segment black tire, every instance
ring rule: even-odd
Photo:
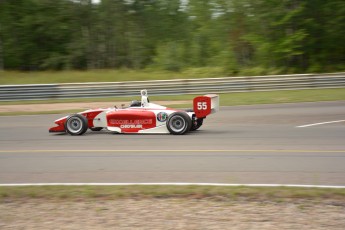
[[[166,124],[168,129],[170,133],[176,135],[180,135],[184,134],[191,129],[192,122],[189,116],[184,112],[176,112],[172,114],[171,114],[168,119]]]
[[[100,131],[104,128],[102,127],[93,127],[91,128],[90,129],[90,130],[95,131]]]
[[[69,116],[65,122],[64,126],[66,131],[71,135],[81,135],[85,133],[87,131],[88,127],[88,123],[87,119],[83,116],[79,114],[76,114]]]
[[[202,126],[203,122],[203,118],[200,118],[198,119],[192,124],[191,131],[196,131],[197,130]]]

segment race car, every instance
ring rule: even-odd
[[[199,96],[193,99],[193,109],[183,110],[172,109],[149,102],[147,90],[141,90],[141,101],[133,101],[128,107],[118,108],[117,107],[102,109],[92,109],[81,112],[77,114],[66,116],[55,121],[57,126],[50,128],[48,132],[66,132],[71,135],[83,135],[89,129],[93,131],[99,131],[103,129],[113,132],[120,133],[148,133],[152,134],[163,133],[178,135],[184,134],[190,131],[195,131],[201,127],[206,116],[219,110],[219,96],[214,94],[209,95]]]

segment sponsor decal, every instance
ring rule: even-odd
[[[142,128],[142,125],[120,125],[120,128]]]
[[[136,129],[140,128],[139,129],[143,127],[143,125],[151,125],[153,122],[153,120],[151,119],[131,120],[122,120],[110,119],[109,122],[110,125],[114,126],[118,126],[121,128],[132,129],[130,128]]]
[[[157,120],[161,122],[165,122],[166,121],[168,117],[167,113],[163,112],[161,112],[157,114]]]

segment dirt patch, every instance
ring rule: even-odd
[[[127,102],[79,102],[77,103],[62,103],[40,104],[33,104],[11,105],[0,105],[0,113],[9,112],[31,112],[52,111],[75,110],[79,109],[82,111],[88,109],[107,108],[116,106],[120,109],[122,105],[128,106],[130,104]],[[192,102],[188,101],[155,101],[154,103],[167,106],[171,105],[182,104],[187,104]]]
[[[29,199],[31,200],[6,202],[0,204],[0,229],[99,229],[182,229],[186,230],[193,229],[288,229],[329,229],[340,230],[345,229],[345,206],[336,202],[321,200],[323,201],[300,200],[296,202],[244,201],[216,201],[205,199],[184,199],[171,198],[167,199],[129,199],[107,200],[75,201],[54,201]]]

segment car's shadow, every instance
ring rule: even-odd
[[[119,135],[134,136],[143,135],[147,136],[168,135],[174,136],[199,135],[203,136],[206,135],[210,135],[214,134],[216,135],[227,134],[232,132],[234,131],[222,130],[201,130],[191,131],[186,133],[182,135],[172,135],[168,133],[121,133],[103,130],[101,131],[89,131],[89,130],[84,134],[80,136],[88,136],[111,135]],[[66,132],[67,133],[53,133],[50,135],[55,136],[68,136],[70,135]]]

